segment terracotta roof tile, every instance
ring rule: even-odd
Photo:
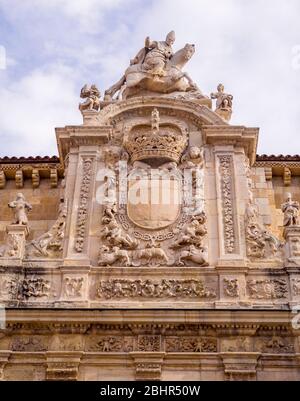
[[[32,157],[34,156],[24,157],[10,157],[6,156],[1,158],[0,159],[0,164],[25,164],[46,163],[59,163],[60,161],[58,156],[38,156]]]
[[[265,162],[266,161],[270,161],[293,162],[300,162],[300,155],[268,155],[264,154],[262,155],[258,155],[257,154],[256,159],[257,163],[259,161]]]
[[[60,161],[58,156],[44,156],[14,157],[10,157],[7,156],[0,158],[0,164],[23,164],[46,163],[54,163],[58,164]],[[278,161],[287,162],[300,162],[300,155],[268,155],[264,154],[262,155],[256,155],[256,162]]]

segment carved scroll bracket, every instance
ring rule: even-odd
[[[133,358],[135,367],[135,376],[137,381],[142,381],[146,380],[153,381],[161,381],[161,373],[163,361],[165,353],[161,352],[156,353],[154,352],[131,352],[130,355]]]
[[[256,353],[225,353],[220,355],[223,361],[224,367],[225,379],[228,381],[255,381],[257,376],[256,369],[260,353]]]

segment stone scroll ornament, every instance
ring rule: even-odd
[[[83,158],[83,169],[82,178],[79,197],[80,200],[78,208],[76,229],[75,246],[75,250],[79,253],[83,252],[85,239],[86,235],[86,228],[88,216],[89,208],[89,201],[88,203],[91,187],[91,178],[93,166],[93,159],[89,158]]]
[[[53,258],[61,256],[63,248],[63,242],[65,235],[65,230],[66,220],[68,208],[67,202],[62,198],[59,208],[59,212],[58,217],[56,221],[49,231],[42,235],[38,238],[30,242],[26,247],[26,257],[38,257]]]

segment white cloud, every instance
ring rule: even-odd
[[[62,16],[73,20],[73,28],[75,32],[79,30],[85,33],[94,33],[101,32],[105,24],[105,20],[107,13],[112,12],[121,7],[129,7],[136,0],[28,0],[24,1],[20,0],[0,0],[0,6],[7,16],[13,21],[22,20],[26,23],[26,21],[36,17],[45,18],[50,15],[51,15],[53,19]]]
[[[67,121],[73,121],[78,124],[82,123],[77,113],[78,97],[72,79],[72,72],[66,68],[58,65],[59,66],[52,66],[46,70],[35,70],[16,83],[12,83],[9,87],[0,89],[0,110],[1,132],[6,134],[4,137],[4,145],[2,139],[2,146],[6,148],[6,154],[12,156],[18,156],[35,154],[46,155],[51,155],[57,153],[54,128],[57,126],[64,126]]]
[[[9,144],[0,153],[51,153],[55,152],[54,129],[56,125],[76,124],[81,119],[77,107],[80,87],[85,83],[96,83],[102,92],[121,77],[129,61],[143,45],[145,36],[150,35],[153,39],[162,40],[170,29],[175,29],[177,38],[174,48],[179,49],[187,42],[196,44],[196,52],[186,69],[207,95],[222,81],[225,85],[225,89],[234,95],[234,113],[232,123],[261,127],[259,152],[268,153],[300,153],[298,145],[300,74],[300,70],[293,69],[292,49],[300,43],[300,31],[298,21],[300,6],[299,0],[254,0],[250,2],[239,0],[126,0],[26,0],[0,0],[0,6],[17,37],[9,40],[16,48],[7,50],[16,64],[0,73],[0,135],[10,138]],[[46,145],[32,139],[42,135]],[[21,142],[26,142],[26,148],[19,146]],[[23,63],[27,67],[22,71]],[[24,55],[24,47],[28,53]]]

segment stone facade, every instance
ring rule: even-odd
[[[122,81],[106,91],[103,101],[96,86],[83,88],[81,95],[87,100],[80,106],[84,125],[56,128],[59,158],[45,159],[0,159],[0,302],[6,308],[6,326],[0,332],[0,380],[177,380],[300,380],[300,336],[297,311],[300,306],[300,230],[297,219],[288,219],[291,205],[298,212],[300,197],[300,158],[256,156],[259,129],[230,125],[228,121],[232,112],[232,96],[221,91],[211,97],[221,100],[213,112],[210,98],[203,95],[188,76],[172,77],[177,86],[169,88],[164,74],[174,74],[172,68],[161,71],[162,64],[148,58],[155,68],[149,72],[141,61],[140,74],[146,74],[145,86],[130,86],[132,70],[128,69]],[[25,221],[13,221],[13,211],[8,206],[21,192],[30,207],[20,206]],[[166,201],[160,191],[168,186],[170,198]],[[181,53],[177,52],[170,60],[180,59]],[[148,40],[149,51],[157,45]],[[140,64],[137,57],[131,68]],[[173,32],[166,39],[173,41]],[[118,100],[113,97],[120,90]],[[182,53],[192,50],[185,47]]]

